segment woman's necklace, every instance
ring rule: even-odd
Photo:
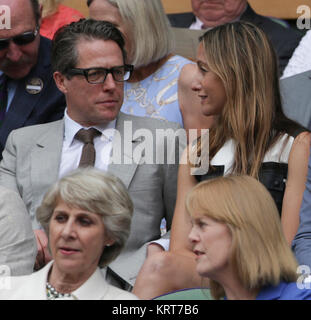
[[[53,300],[61,298],[70,298],[72,297],[71,293],[67,293],[63,294],[58,292],[49,282],[46,282],[46,287],[47,299],[49,300]]]

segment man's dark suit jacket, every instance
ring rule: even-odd
[[[282,74],[284,69],[293,53],[294,49],[296,48],[304,34],[292,28],[287,28],[283,27],[280,23],[276,22],[269,18],[258,14],[248,5],[246,10],[242,15],[240,19],[244,21],[250,22],[261,28],[267,35],[270,39],[275,49],[279,59],[279,65],[280,73]],[[195,21],[195,15],[191,12],[187,12],[189,13],[173,14],[168,15],[170,22],[172,27],[183,28],[189,28],[191,24]]]
[[[2,157],[2,153],[8,136],[11,131],[18,128],[36,124],[41,124],[61,119],[63,116],[66,104],[64,95],[57,88],[53,78],[53,74],[51,64],[51,42],[48,38],[41,37],[40,40],[38,59],[37,63],[26,77],[17,81],[17,88],[13,100],[2,124],[0,128],[0,160]],[[37,78],[41,79],[43,84],[42,90],[36,94],[31,94],[26,90],[26,86],[30,81],[32,79],[37,79]]]

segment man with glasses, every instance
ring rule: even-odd
[[[178,136],[174,134],[180,127],[178,124],[160,120],[129,115],[119,112],[123,102],[123,82],[130,79],[133,66],[127,64],[124,40],[119,30],[112,23],[89,19],[74,23],[60,30],[54,39],[52,51],[52,63],[54,71],[54,78],[59,89],[65,94],[67,106],[63,120],[37,126],[22,128],[10,133],[0,166],[0,184],[19,192],[30,214],[34,229],[39,228],[35,216],[35,212],[48,188],[60,177],[81,166],[94,166],[99,169],[107,171],[119,177],[127,187],[134,204],[134,212],[131,233],[126,247],[118,258],[111,264],[107,274],[109,280],[123,288],[130,288],[145,258],[147,243],[161,236],[160,224],[164,217],[167,222],[167,228],[170,228],[176,197],[176,186],[179,152]],[[47,242],[41,232],[38,238],[39,253],[36,260],[38,268],[46,263],[48,254],[41,242]],[[156,134],[161,128],[164,132],[169,128],[174,135],[157,140]],[[152,161],[146,160],[148,150],[152,151]],[[156,161],[156,156],[164,156],[164,161]],[[173,147],[164,149],[165,145],[173,143]]]
[[[37,0],[0,0],[0,6],[5,6],[9,8],[10,16],[10,29],[0,29],[0,158],[7,139],[8,134],[13,130],[25,126],[44,123],[60,119],[63,117],[63,113],[65,106],[65,100],[64,96],[57,88],[53,79],[50,59],[51,41],[39,35],[39,31],[41,20],[40,6]]]

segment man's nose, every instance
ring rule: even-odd
[[[17,45],[11,40],[7,49],[6,57],[11,61],[14,62],[19,62],[20,59],[23,54],[21,50],[20,46]]]
[[[116,82],[113,77],[111,73],[108,73],[105,80],[103,84],[103,88],[104,92],[106,90],[112,90],[116,88]]]

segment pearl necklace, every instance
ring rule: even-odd
[[[58,292],[49,282],[46,282],[46,291],[48,300],[53,300],[61,298],[68,298],[72,297],[71,294],[72,293],[67,293],[63,294]]]

